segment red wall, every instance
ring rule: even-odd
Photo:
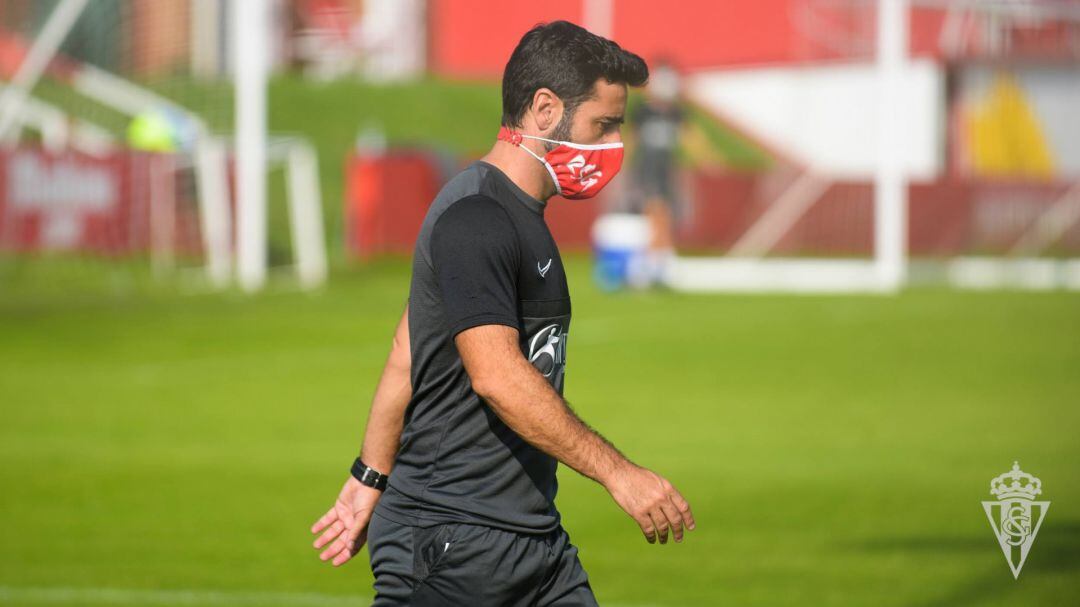
[[[500,77],[506,62],[521,36],[530,28],[540,22],[564,19],[580,24],[582,13],[582,0],[546,0],[542,3],[504,0],[428,0],[429,36],[429,66],[433,72],[441,75],[459,77]]]
[[[683,0],[663,2],[652,0],[612,0],[614,8],[612,37],[622,46],[652,61],[665,56],[686,70],[828,60],[854,55],[869,57],[874,47],[873,13],[830,9],[830,3],[813,2],[815,22],[824,23],[826,42],[804,34],[807,0]],[[508,58],[522,34],[536,23],[564,19],[583,25],[583,0],[548,0],[542,3],[502,0],[429,0],[429,66],[434,73],[447,77],[482,78],[499,77]],[[940,11],[917,9],[911,13],[912,50],[919,55],[935,54],[942,17]],[[851,51],[852,39],[859,43]]]
[[[732,0],[676,2],[659,2],[644,0],[625,0],[616,3],[613,38],[622,46],[650,60],[667,55],[685,69],[730,65],[771,63],[793,60],[798,52],[790,15],[792,0],[766,0],[746,1]]]

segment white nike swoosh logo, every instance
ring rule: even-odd
[[[539,260],[537,264],[538,271],[541,278],[544,278],[547,272],[550,268],[552,263],[552,259],[550,257],[546,265],[541,268]]]

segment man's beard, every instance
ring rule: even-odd
[[[550,139],[558,141],[571,141],[571,130],[575,108],[567,108],[559,123],[557,124],[550,137]],[[545,151],[549,152],[555,148],[558,144],[549,142],[544,142]]]

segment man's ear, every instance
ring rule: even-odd
[[[564,108],[562,100],[552,91],[545,87],[537,90],[534,94],[530,108],[537,128],[541,132],[547,132],[554,128],[561,120]]]

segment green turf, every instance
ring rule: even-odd
[[[694,506],[699,525],[684,544],[648,545],[601,488],[563,468],[558,503],[603,605],[1075,605],[1080,598],[1080,305],[1078,295],[915,291],[896,297],[689,296],[666,293],[608,295],[592,288],[586,259],[568,260],[575,305],[566,392],[576,409],[634,459],[670,477]],[[62,589],[166,589],[177,594],[149,595],[158,604],[313,604],[308,594],[247,596],[246,592],[370,595],[366,554],[340,571],[318,562],[306,528],[332,501],[359,443],[370,397],[407,289],[407,264],[391,260],[336,274],[328,291],[311,296],[279,288],[253,299],[236,294],[177,296],[145,289],[89,290],[66,296],[8,276],[0,308],[0,604],[109,604],[113,595]],[[1016,460],[1042,478],[1051,507],[1019,582],[1012,579],[981,508],[990,480]],[[141,604],[140,595],[125,594],[122,604]]]

